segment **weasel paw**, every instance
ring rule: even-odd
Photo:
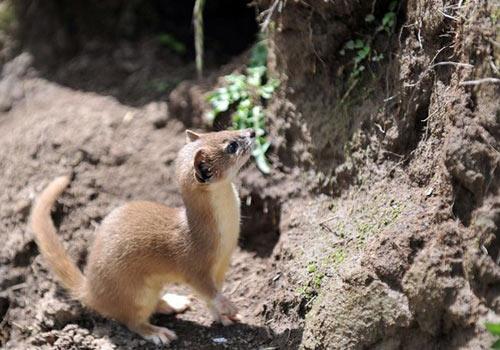
[[[212,315],[215,321],[220,323],[225,326],[231,325],[235,322],[240,322],[241,318],[235,305],[228,299],[221,294],[219,294],[212,302],[211,308]]]

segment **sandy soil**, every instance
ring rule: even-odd
[[[11,64],[12,72],[5,73],[4,82],[9,79],[16,94],[11,98],[9,111],[1,113],[0,121],[2,154],[0,161],[2,172],[1,236],[5,243],[1,249],[2,341],[9,348],[100,348],[109,347],[144,348],[145,342],[114,322],[104,319],[81,307],[73,301],[57,286],[38,253],[27,224],[30,207],[35,196],[51,179],[60,174],[72,173],[74,177],[71,186],[61,199],[54,216],[67,249],[80,266],[84,266],[88,247],[93,237],[94,228],[111,209],[132,198],[158,201],[174,206],[182,204],[173,177],[173,163],[177,152],[185,141],[183,124],[169,115],[167,104],[163,101],[152,102],[137,108],[118,102],[115,98],[72,89],[39,77],[26,53]],[[175,329],[181,339],[173,346],[180,349],[229,348],[253,349],[275,342],[286,342],[286,334],[274,334],[261,315],[269,298],[275,292],[270,284],[274,275],[272,248],[249,238],[235,254],[225,291],[240,308],[245,321],[241,325],[225,328],[212,324],[204,305],[196,301],[192,310],[176,317],[156,317],[155,322]],[[180,289],[184,294],[191,291]]]

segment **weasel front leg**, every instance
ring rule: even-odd
[[[197,278],[192,280],[190,284],[196,291],[206,302],[209,310],[214,320],[215,321],[221,323],[225,326],[233,324],[234,322],[238,322],[241,318],[235,305],[223,295],[215,280],[209,272],[205,274],[200,274]]]
[[[223,283],[224,283],[225,275],[228,269],[230,262],[229,258],[225,259],[223,259],[214,270],[214,278],[216,286],[219,291],[222,291]]]

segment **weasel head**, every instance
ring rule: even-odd
[[[248,160],[251,154],[255,139],[255,131],[252,129],[244,129],[246,130],[212,132],[203,134],[197,133],[190,130],[186,130],[186,138],[187,144],[181,149],[177,162],[177,167],[178,179],[185,185],[208,186],[219,183],[223,181],[232,181],[237,174],[239,170]]]

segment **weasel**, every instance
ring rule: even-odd
[[[231,256],[237,244],[240,226],[240,199],[232,181],[250,156],[256,133],[251,129],[240,131],[224,131],[201,134],[186,129],[186,143],[179,152],[176,161],[176,176],[184,204],[182,208],[171,208],[159,203],[144,201],[129,202],[111,212],[97,229],[95,240],[89,252],[88,261],[83,273],[69,257],[58,237],[50,215],[52,206],[70,182],[70,177],[64,176],[57,178],[44,189],[36,201],[31,214],[31,227],[42,255],[63,286],[81,303],[106,317],[117,320],[146,339],[158,344],[168,344],[178,337],[169,328],[154,326],[148,320],[154,312],[169,313],[184,311],[189,305],[189,298],[169,294],[160,296],[167,283],[186,283],[205,301],[215,321],[227,326],[240,319],[234,304],[221,294],[224,277],[229,265]]]

